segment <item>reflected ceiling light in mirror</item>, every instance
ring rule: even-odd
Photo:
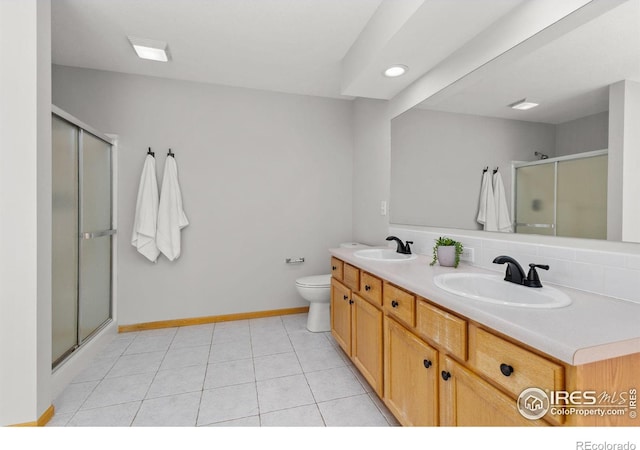
[[[383,72],[384,76],[391,78],[398,77],[403,75],[407,72],[408,68],[408,67],[404,65],[400,65],[396,64],[396,65],[391,66],[388,68]]]
[[[130,42],[139,58],[163,62],[168,62],[169,59],[168,46],[166,42],[159,41],[143,38],[128,36]]]
[[[539,103],[528,100],[525,98],[513,103],[509,105],[507,105],[513,109],[520,110],[528,110],[536,107],[539,106]]]

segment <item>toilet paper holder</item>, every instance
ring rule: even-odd
[[[304,257],[300,257],[296,258],[286,258],[285,262],[288,264],[297,264],[304,263],[305,259]]]

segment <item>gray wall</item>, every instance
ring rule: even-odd
[[[349,101],[268,92],[64,67],[53,66],[53,103],[99,130],[119,135],[118,194],[119,235],[118,314],[120,324],[267,310],[309,305],[296,293],[294,282],[297,277],[330,272],[328,248],[352,239],[352,162],[353,158],[352,105]],[[191,224],[182,231],[182,256],[172,263],[162,256],[157,264],[150,263],[130,245],[136,195],[145,152],[150,145],[156,152],[158,179],[160,184],[168,147],[175,152],[185,209]],[[306,257],[306,262],[298,266],[285,265],[285,257]]]
[[[588,116],[568,122],[556,125],[556,156],[562,156],[598,150],[607,149],[608,145],[609,115],[608,111]]]
[[[391,222],[399,224],[424,225],[475,230],[481,227],[476,221],[482,170],[487,166],[492,170],[498,167],[501,172],[508,201],[511,197],[511,161],[532,161],[536,150],[553,156],[555,144],[555,129],[553,125],[434,111],[414,108],[393,119],[391,127],[391,137],[393,144],[391,155]]]

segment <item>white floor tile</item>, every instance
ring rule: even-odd
[[[260,356],[271,355],[279,353],[285,353],[294,351],[289,338],[286,334],[282,336],[270,337],[261,337],[257,339],[252,339],[252,351],[254,357]]]
[[[160,352],[154,352],[131,355],[127,355],[121,356],[104,378],[109,378],[146,373],[155,373],[159,368],[166,352]]]
[[[160,366],[160,370],[181,368],[191,366],[206,365],[208,361],[210,349],[210,345],[204,345],[204,346],[177,348],[172,348],[168,350]]]
[[[210,389],[227,386],[247,383],[255,381],[254,364],[252,359],[245,359],[208,364],[204,385],[204,389]]]
[[[357,395],[364,394],[365,390],[350,370],[345,367],[311,372],[305,374],[310,387],[316,401],[320,402]]]
[[[198,414],[201,392],[196,392],[144,400],[133,422],[132,426],[195,426]]]
[[[155,373],[148,373],[112,378],[106,378],[100,382],[81,407],[81,409],[87,409],[96,408],[141,400],[145,397],[147,391],[154,377]]]
[[[67,426],[89,426],[94,427],[101,426],[116,426],[121,427],[130,426],[140,406],[140,402],[132,402],[117,405],[86,410],[78,411],[67,424]]]
[[[73,413],[77,411],[97,386],[100,381],[89,381],[91,382],[76,383],[70,384],[54,401],[55,414]]]
[[[313,404],[315,401],[304,375],[296,375],[292,376],[271,379],[257,382],[258,398],[261,413],[265,413],[284,409]]]
[[[74,378],[73,383],[76,383],[90,381],[98,381],[105,377],[108,372],[115,364],[119,357],[120,356],[113,356],[109,357],[95,358],[91,361],[90,365]]]
[[[257,415],[259,411],[255,383],[247,383],[238,385],[223,387],[215,389],[203,391],[197,423],[199,425],[204,425],[249,417]]]
[[[128,355],[151,352],[166,351],[169,347],[173,339],[173,334],[159,335],[153,335],[140,334],[136,338],[127,348],[124,353],[124,355]]]
[[[260,427],[260,417],[257,415],[253,416],[221,422],[205,425],[203,426],[212,427]]]
[[[156,375],[146,395],[146,398],[151,398],[193,392],[202,392],[206,369],[204,365],[167,370],[160,370]]]
[[[240,340],[216,344],[217,343],[212,344],[209,357],[209,363],[221,362],[251,358],[252,354],[251,343],[248,337],[246,339]]]
[[[260,381],[272,378],[294,375],[302,373],[302,369],[295,353],[293,352],[257,357],[254,358],[255,374],[256,380]]]
[[[212,339],[214,327],[212,323],[205,325],[199,325],[179,328],[171,344],[170,348],[172,349],[185,348],[199,346],[210,346]]]
[[[345,367],[346,364],[344,360],[334,348],[330,347],[320,347],[316,348],[306,348],[298,350],[296,352],[301,365],[304,372],[311,372],[315,371],[341,367]]]
[[[67,413],[61,414],[56,411],[54,415],[51,419],[44,427],[61,427],[66,426],[72,417],[73,417],[74,413]]]
[[[338,399],[326,402],[318,403],[318,407],[322,415],[327,426],[347,426],[351,427],[370,426],[380,427],[389,425],[387,421],[371,400],[367,394],[357,396]]]
[[[261,426],[280,427],[321,427],[326,426],[316,404],[283,410],[277,411],[269,413],[261,414]]]

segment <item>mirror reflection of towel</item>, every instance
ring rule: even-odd
[[[174,157],[169,156],[166,159],[160,197],[156,238],[156,242],[159,250],[171,261],[179,257],[181,252],[181,229],[187,226],[189,222],[185,214],[183,209],[181,192],[178,180],[177,167]]]
[[[503,232],[512,232],[512,225],[506,199],[505,191],[502,178],[499,172],[496,172],[493,176],[493,187],[495,203],[496,217],[496,226],[498,231]]]
[[[156,171],[155,158],[147,154],[144,164],[141,176],[137,198],[131,244],[136,247],[137,251],[143,255],[152,262],[156,262],[160,252],[156,245],[156,229],[159,199]]]
[[[492,184],[491,177],[488,171],[484,171],[483,175],[480,193],[479,208],[477,219],[477,222],[483,225],[485,231],[498,231],[495,201]]]

